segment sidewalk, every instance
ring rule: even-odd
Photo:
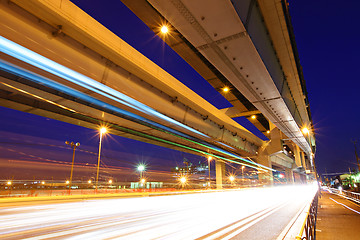
[[[337,195],[322,191],[322,196],[319,200],[317,220],[316,231],[316,240],[360,240],[360,205],[354,203],[348,200]]]

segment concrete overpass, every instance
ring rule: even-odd
[[[249,88],[243,94],[237,84],[245,84],[231,76],[221,75],[231,84],[231,92],[226,98],[234,98],[235,106],[251,106],[245,112],[238,108],[223,110],[217,109],[134,49],[69,1],[18,1],[0,1],[0,8],[2,19],[0,24],[1,64],[0,105],[96,129],[101,123],[110,126],[112,133],[127,137],[205,156],[209,155],[217,158],[217,183],[220,188],[224,169],[224,161],[237,162],[266,172],[263,178],[267,181],[272,179],[271,168],[277,166],[287,171],[289,180],[292,181],[292,169],[306,167],[305,156],[311,161],[313,151],[300,130],[304,122],[296,122],[296,115],[291,115],[282,95],[274,90],[275,82],[268,74],[261,59],[252,48],[251,56],[256,55],[249,63],[256,63],[248,75],[259,72],[261,81],[255,84],[271,91],[264,91],[258,94],[270,97],[265,100],[274,101],[274,109],[262,108],[265,103],[254,96],[248,100],[247,92],[254,94]],[[271,141],[264,142],[234,121],[228,112],[240,110],[240,115],[250,111],[262,113],[255,124],[262,130],[270,131]],[[215,67],[212,72],[220,73],[227,65],[215,56],[214,61],[221,61],[213,65],[197,52],[193,51],[202,61],[207,68]],[[185,40],[179,32],[179,38],[183,38],[191,50],[190,40]],[[306,121],[311,122],[310,115],[304,115]],[[288,151],[283,149],[284,142],[288,146]],[[141,6],[150,7],[145,1]],[[291,148],[295,156],[289,154]],[[310,163],[306,168],[313,169]],[[305,96],[297,92],[300,98]],[[161,15],[151,7],[156,14]],[[277,118],[273,117],[282,114]]]
[[[171,32],[167,36],[163,36],[164,40],[214,87],[225,96],[234,107],[222,110],[230,117],[247,116],[250,121],[271,140],[266,146],[264,145],[258,156],[258,161],[266,165],[281,165],[301,172],[305,170],[312,171],[315,148],[315,140],[304,78],[300,64],[286,0],[257,1],[253,0],[245,1],[198,1],[178,0],[164,1],[142,0],[138,1],[122,0],[130,9],[152,29],[159,34],[159,25],[167,24]],[[311,129],[310,134],[301,133],[303,128]],[[231,92],[224,92],[225,86]]]

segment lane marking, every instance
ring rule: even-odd
[[[284,229],[277,238],[276,240],[283,240],[286,236],[290,230],[291,228],[299,217],[304,210],[308,205],[310,205],[307,201],[301,209],[300,207],[300,209],[295,215]]]
[[[207,234],[201,237],[197,238],[198,240],[211,239],[224,239],[220,237],[223,236],[229,233],[230,232],[234,231],[238,228],[243,226],[248,223],[254,220],[255,220],[265,214],[279,207],[279,205],[274,206],[270,207],[269,207],[259,212],[252,215],[246,217],[246,218],[219,229],[213,232]],[[281,207],[284,204],[280,204]]]
[[[244,226],[239,229],[236,230],[229,234],[227,234],[223,237],[220,238],[223,240],[228,240],[236,236],[242,232],[255,224],[260,221],[274,213],[288,204],[284,204],[276,208],[264,215],[251,222]]]
[[[336,201],[337,200],[335,200],[331,198],[330,197],[331,200],[339,204],[340,205],[341,205],[356,213],[360,214],[360,212],[355,210],[351,208],[346,205]]]

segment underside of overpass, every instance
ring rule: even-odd
[[[234,106],[221,110],[232,118],[244,116],[271,141],[264,144],[257,158],[259,162],[268,166],[277,165],[290,169],[303,175],[313,171],[315,147],[315,140],[305,82],[302,72],[290,19],[287,1],[283,0],[258,1],[254,0],[240,1],[197,1],[179,0],[163,1],[141,0],[137,1],[121,0],[131,10],[197,71],[206,80]],[[169,34],[163,34],[159,28],[165,24],[169,30]],[[301,133],[302,128],[311,129],[310,134]]]
[[[2,1],[0,10],[3,20],[0,24],[2,50],[0,54],[1,81],[0,88],[0,105],[44,116],[95,129],[101,124],[107,124],[111,129],[111,133],[126,137],[204,156],[211,156],[216,159],[218,188],[224,176],[224,161],[234,162],[258,169],[264,182],[272,182],[271,166],[304,174],[304,170],[313,171],[313,156],[315,144],[313,134],[306,137],[299,131],[302,125],[311,124],[311,120],[306,95],[303,90],[300,73],[296,70],[292,80],[284,80],[279,94],[277,79],[273,80],[268,72],[263,60],[264,56],[259,53],[246,30],[220,38],[221,30],[216,36],[220,39],[197,45],[191,37],[197,34],[186,35],[181,24],[176,28],[177,23],[168,18],[149,1],[123,1],[147,24],[158,34],[159,23],[165,21],[173,25],[173,34],[163,39],[181,56],[234,106],[228,109],[217,109],[134,49],[69,1],[64,1],[60,4],[53,1]],[[203,52],[209,48],[216,49],[220,46],[223,52],[230,47],[232,39],[238,40],[245,37],[252,52],[245,51],[231,57],[222,54],[213,58]],[[263,141],[231,119],[239,116],[246,116],[262,132],[271,140]],[[236,70],[251,69],[246,74],[241,71],[234,76],[245,78],[258,74],[257,78],[251,78],[248,88],[240,85],[245,82],[234,79],[231,72],[223,67],[230,66],[227,61],[244,61]],[[286,65],[292,72],[297,60],[296,55],[291,51],[294,57],[285,56],[279,58],[280,67],[286,71]],[[196,15],[199,21],[219,15],[211,11],[219,7],[210,4],[203,10],[211,15]],[[248,12],[272,7],[257,1],[248,1],[253,5],[248,7]],[[191,4],[186,1],[170,1],[179,7]],[[239,18],[235,10],[242,7],[231,4],[232,13]],[[252,23],[249,18],[246,25],[248,31]],[[224,87],[229,87],[231,91],[224,93]],[[239,49],[244,44],[235,42]],[[155,4],[167,4],[167,2],[159,1]],[[223,26],[212,22],[215,27]],[[295,106],[294,110],[287,105]],[[273,49],[278,54],[279,50]]]

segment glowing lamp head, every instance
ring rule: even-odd
[[[100,129],[100,133],[103,134],[107,132],[107,128],[103,127],[101,128]]]
[[[160,30],[162,32],[160,33],[167,34],[169,32],[169,28],[165,25],[163,25]]]
[[[179,179],[182,184],[186,183],[187,180],[186,177],[182,177]]]
[[[244,167],[246,166],[242,166],[242,169],[246,168]]]
[[[9,181],[8,180],[7,185],[11,185],[12,183],[13,182]]]
[[[256,115],[252,115],[251,118],[253,120],[257,119],[256,118]]]
[[[212,160],[212,156],[208,156],[207,158],[209,162],[210,161]]]
[[[45,183],[45,181],[43,181],[40,183],[44,185]]]
[[[267,130],[266,133],[269,134],[270,134],[270,130]]]
[[[68,180],[64,183],[69,184],[71,182]]]
[[[235,177],[234,176],[230,176],[229,179],[232,183],[235,179]]]
[[[144,171],[145,170],[145,166],[143,165],[139,165],[137,168],[138,171]]]
[[[222,91],[225,93],[229,92],[230,91],[229,87],[225,87],[221,89],[223,90]]]
[[[110,180],[108,182],[109,184],[113,184],[111,183],[114,181]]]
[[[304,134],[306,135],[309,134],[309,129],[306,127],[302,128],[303,135]]]
[[[143,184],[147,181],[143,178],[141,180],[142,185]]]
[[[88,184],[91,184],[93,182],[90,180],[88,180]]]

